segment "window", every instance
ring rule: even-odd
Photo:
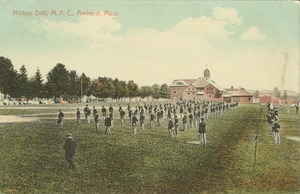
[[[190,93],[187,94],[190,95]]]
[[[178,93],[176,92],[178,91],[174,90],[174,94]]]

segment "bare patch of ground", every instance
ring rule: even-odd
[[[285,138],[289,139],[300,142],[300,137],[294,136],[288,136]]]
[[[11,115],[0,115],[0,123],[11,123],[20,122],[24,122],[37,121],[37,119],[35,118],[27,118]]]

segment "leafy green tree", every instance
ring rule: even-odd
[[[136,83],[135,84],[133,80],[129,80],[131,81],[128,81],[127,85],[128,89],[128,97],[131,98],[138,96],[138,85]]]
[[[147,97],[151,96],[152,94],[152,88],[149,86],[144,86],[139,89],[140,97],[144,98]]]
[[[28,97],[30,95],[31,91],[30,84],[28,76],[26,67],[24,66],[26,65],[22,65],[20,69],[20,73],[18,73],[17,78],[17,83],[18,81],[17,88],[17,92],[19,97],[23,97],[21,96]]]
[[[281,97],[283,99],[287,99],[288,97],[286,90],[284,90],[284,92]]]
[[[38,67],[37,70],[35,74],[30,80],[31,90],[31,94],[30,92],[29,97],[38,97],[40,98],[45,97],[45,90],[43,82],[42,76]]]
[[[113,96],[113,98],[117,99],[117,101],[120,97],[120,93],[121,89],[120,81],[116,78],[113,82],[115,90],[115,92]]]
[[[12,64],[10,59],[6,58],[0,56],[0,90],[3,94],[7,94],[11,96],[12,97],[17,97],[17,83],[18,85],[17,78],[17,72],[14,68],[13,64]]]
[[[119,84],[120,88],[119,86],[119,96],[120,98],[127,97],[128,97],[128,90],[127,83],[124,81],[120,81]]]
[[[158,100],[160,97],[160,86],[158,84],[154,84],[154,86],[153,84],[151,88],[152,90],[152,96],[153,98]]]
[[[113,97],[115,94],[115,90],[114,81],[110,78],[102,77],[97,78],[99,79],[93,80],[92,85],[92,94],[98,97],[104,98]]]
[[[162,84],[160,88],[160,97],[163,98],[169,98],[170,97],[169,86],[166,84]]]
[[[102,93],[101,88],[101,86],[102,88],[101,83],[99,79],[95,79],[93,80],[92,81],[91,86],[91,90],[92,92],[90,93],[94,96],[98,97],[102,97]]]
[[[71,70],[69,73],[69,77],[68,75],[69,80],[68,84],[69,84],[68,88],[67,93],[71,98],[78,98],[80,95],[80,80],[76,72],[77,71]]]
[[[53,95],[53,97],[57,98],[62,97],[66,97],[68,93],[69,85],[69,73],[65,66],[65,65],[59,63],[48,73],[47,80],[47,85],[48,95]]]
[[[92,93],[92,82],[90,78],[88,77],[83,73],[82,74],[79,79],[82,91],[82,95],[85,95],[90,96]]]

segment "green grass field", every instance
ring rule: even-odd
[[[104,134],[103,122],[100,123],[100,132],[96,132],[92,123],[88,124],[82,120],[82,126],[77,126],[75,120],[71,119],[65,119],[63,128],[59,128],[56,122],[55,116],[43,115],[43,113],[57,113],[59,108],[67,112],[75,112],[65,115],[69,118],[74,117],[77,105],[63,107],[54,105],[41,109],[0,109],[0,115],[19,115],[42,114],[41,119],[35,122],[13,123],[0,123],[0,193],[7,193],[300,193],[300,158],[299,141],[289,139],[289,137],[300,137],[299,118],[292,109],[288,114],[289,107],[283,107],[279,109],[280,123],[282,130],[281,136],[282,144],[278,145],[274,144],[274,139],[264,115],[259,116],[260,107],[256,105],[245,105],[207,121],[207,146],[189,143],[200,140],[196,128],[184,133],[181,126],[179,136],[173,139],[169,138],[166,124],[162,127],[150,131],[149,120],[146,120],[145,131],[134,136],[127,119],[124,126],[120,126],[117,118],[111,131],[114,135],[108,136]],[[62,147],[67,133],[72,133],[78,145],[74,160],[76,164],[76,169],[72,171],[67,168]],[[257,158],[255,169],[253,165],[255,144],[253,143],[255,134],[259,135],[257,147]],[[48,116],[53,119],[43,119]],[[98,109],[103,105],[99,103]]]

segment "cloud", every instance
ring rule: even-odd
[[[184,35],[192,35],[201,37],[203,39],[208,39],[215,38],[219,39],[220,38],[225,38],[234,33],[232,32],[227,30],[226,27],[226,22],[215,20],[210,17],[206,17],[202,16],[204,17],[194,18],[188,18],[183,20],[176,25],[172,30],[176,33]]]
[[[45,19],[44,18],[40,24],[40,27],[45,30],[51,31],[51,33],[62,34],[70,35],[70,34],[89,39],[97,39],[99,35],[103,35],[112,33],[121,30],[121,24],[116,21],[113,17],[100,17],[80,16],[78,22],[60,21],[56,21]]]
[[[251,41],[255,40],[253,41],[265,40],[267,37],[261,33],[259,29],[257,27],[251,26],[253,27],[248,28],[245,32],[240,35],[240,39],[243,40],[247,41]]]
[[[239,17],[238,15],[238,11],[236,9],[230,8],[226,8],[218,7],[213,9],[213,14],[212,12],[213,17],[215,20],[224,21],[228,22],[233,25],[242,25],[243,23],[243,17]]]

